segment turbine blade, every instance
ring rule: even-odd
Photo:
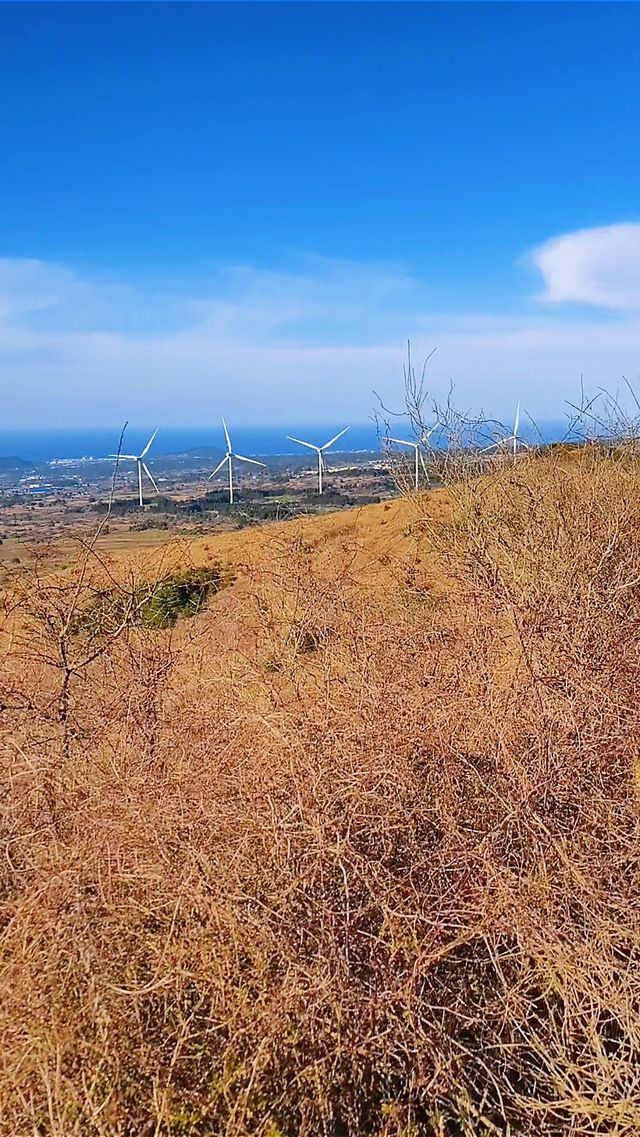
[[[345,428],[321,447],[319,449],[324,450],[328,448],[347,432],[351,428]]]
[[[260,466],[266,469],[266,464],[262,462],[253,459],[239,454],[235,454],[234,457],[239,460]]]
[[[149,469],[146,464],[142,461],[142,465],[145,472],[157,493],[160,494],[159,489]]]
[[[158,428],[156,428],[152,435],[147,444],[139,456],[141,460],[146,455],[150,448],[158,432]]]
[[[107,456],[108,458],[124,460],[129,460],[138,461],[137,456],[125,454],[111,454]]]
[[[515,416],[513,437],[517,437],[520,415],[520,401],[518,401],[516,409],[516,414]]]
[[[391,438],[391,437],[386,440],[389,442],[393,442],[402,445],[417,447],[417,443],[405,440],[401,440],[396,438]]]
[[[225,420],[222,417],[222,423],[224,431],[227,444],[227,451],[229,454],[232,453],[232,446],[229,434]]]
[[[299,439],[292,436],[285,436],[290,440],[309,448],[317,452],[321,449],[315,445],[305,441]]]
[[[218,465],[210,475],[208,475],[208,480],[214,477],[222,468],[228,460],[229,456],[225,455]]]

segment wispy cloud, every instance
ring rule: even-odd
[[[552,302],[571,302],[598,306],[619,311],[640,311],[640,224],[618,224],[581,230],[555,237],[533,251],[533,262],[543,276],[545,289],[542,299]]]
[[[437,345],[429,373],[433,390],[443,394],[452,377],[460,402],[506,415],[517,396],[539,417],[557,415],[565,396],[574,396],[582,372],[588,384],[614,386],[622,374],[637,375],[640,357],[640,304],[631,303],[634,285],[630,266],[623,287],[610,271],[620,236],[609,246],[610,260],[602,253],[581,259],[574,249],[583,249],[596,230],[562,236],[534,251],[534,261],[544,276],[547,301],[583,300],[619,310],[615,319],[606,311],[589,319],[527,304],[519,315],[462,311],[434,312],[426,285],[398,266],[364,265],[312,257],[285,273],[238,265],[214,270],[187,290],[158,279],[144,283],[112,279],[41,261],[0,260],[0,368],[4,425],[84,425],[122,421],[186,424],[214,422],[222,411],[237,422],[364,420],[371,411],[374,387],[390,402],[400,402],[406,338],[411,338],[416,361]],[[624,226],[628,242],[638,239],[639,226]]]

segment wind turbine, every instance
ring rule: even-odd
[[[431,427],[424,431],[421,437],[421,445],[426,449],[428,448],[431,453],[435,453],[431,444],[431,436],[440,428],[440,424],[437,420]],[[427,482],[430,486],[430,480],[428,470],[421,450],[420,452],[420,460],[425,476]]]
[[[142,473],[144,471],[158,494],[160,493],[159,489],[144,460],[158,432],[157,427],[145,447],[139,455],[113,454],[108,456],[114,458],[118,461],[123,460],[135,461],[137,465],[137,473],[139,496],[139,504],[141,508],[144,506]]]
[[[426,469],[420,453],[420,443],[412,441],[398,439],[396,438],[388,437],[384,440],[388,443],[391,442],[401,445],[414,448],[415,454],[415,464],[414,473],[415,491],[417,492],[419,488],[419,464],[421,460],[426,474]]]
[[[318,492],[321,496],[323,492],[323,479],[324,465],[323,452],[329,448],[341,437],[348,431],[349,427],[345,428],[322,446],[318,446],[309,442],[295,438],[291,436],[287,436],[288,439],[315,451],[318,456]]]
[[[233,459],[253,464],[261,467],[266,468],[266,464],[251,458],[234,453],[229,433],[223,417],[222,422],[226,440],[227,450],[224,457],[215,469],[209,476],[208,480],[214,477],[222,468],[226,464],[228,464],[229,488],[229,501],[232,505],[234,500],[233,477]]]
[[[518,401],[516,408],[514,423],[514,427],[512,435],[502,438],[488,446],[483,448],[480,453],[487,452],[491,450],[498,450],[503,446],[510,446],[512,450],[512,455],[515,462],[517,455],[518,446],[527,450],[530,448],[519,435],[518,432],[520,417],[520,401]]]

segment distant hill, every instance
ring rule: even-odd
[[[33,463],[15,456],[0,456],[0,472],[6,471],[23,470],[32,469],[34,465]]]
[[[199,446],[182,451],[168,453],[164,455],[157,455],[158,458],[182,459],[185,458],[208,458],[223,454],[225,452],[218,447]]]

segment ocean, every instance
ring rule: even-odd
[[[116,451],[122,427],[114,426],[110,428],[0,430],[0,458],[12,456],[39,464],[57,459],[90,457],[102,458]],[[238,426],[228,423],[234,448],[237,452],[262,456],[303,453],[303,449],[286,438],[290,434],[321,446],[343,428],[345,423],[322,425],[285,425],[277,427]],[[225,439],[220,424],[176,428],[161,426],[149,457],[191,451],[200,447],[224,449]],[[380,450],[380,441],[374,423],[350,425],[348,432],[332,449],[331,453]],[[156,427],[152,426],[127,428],[123,446],[124,453],[140,453]],[[536,440],[555,441],[563,437],[567,425],[557,422],[539,423]],[[405,425],[396,421],[392,432],[400,437],[412,438]],[[532,430],[523,423],[521,431],[524,438],[533,439]]]

